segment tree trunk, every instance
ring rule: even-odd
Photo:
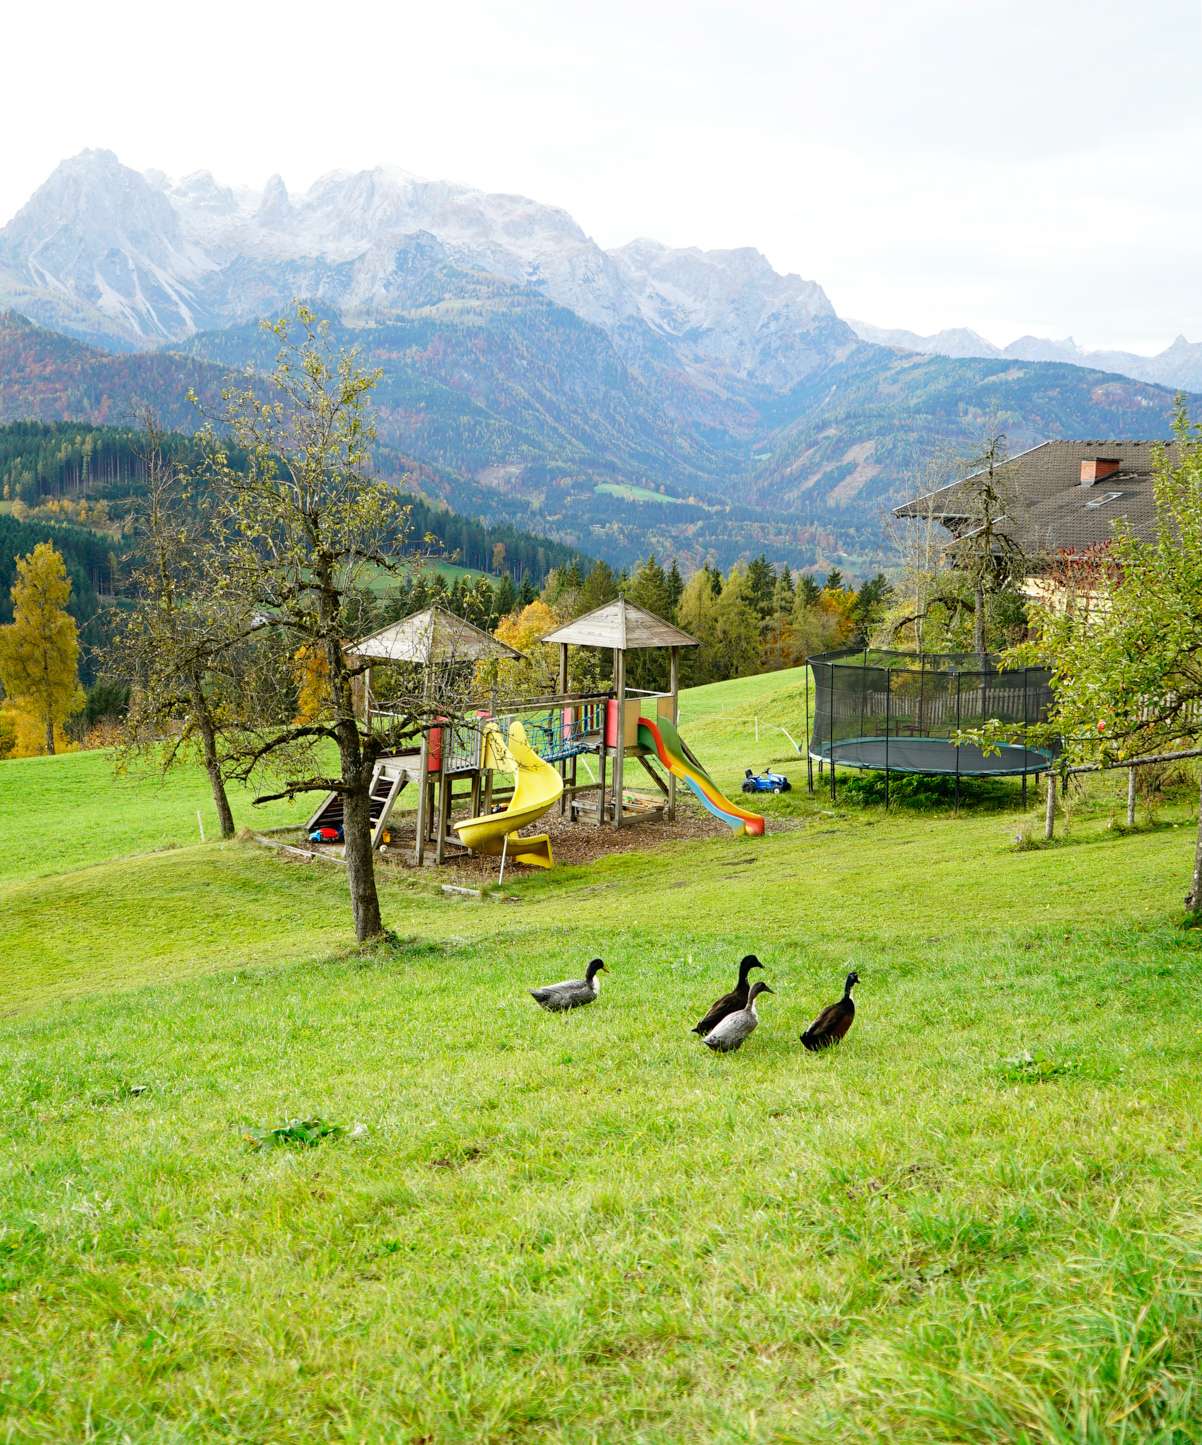
[[[55,755],[55,734],[53,717],[47,713],[45,730],[46,754],[51,756]]]
[[[1199,823],[1195,851],[1192,878],[1190,891],[1186,898],[1186,908],[1190,913],[1202,913],[1202,796],[1200,796]]]
[[[342,776],[347,788],[343,795],[343,824],[346,864],[356,939],[363,942],[382,934],[383,927],[374,871],[374,854],[371,835],[370,798],[370,768],[343,750]]]
[[[228,839],[234,836],[235,825],[222,774],[218,755],[216,728],[199,687],[194,682],[192,699],[194,714],[202,742],[204,764],[209,780],[222,838]]]
[[[354,681],[349,673],[337,627],[339,599],[331,581],[333,570],[330,559],[324,559],[316,572],[322,584],[321,609],[336,735],[338,740],[342,784],[344,850],[356,939],[360,944],[384,933],[374,871],[370,789],[372,773],[371,752],[364,745],[354,707]]]
[[[985,594],[983,585],[979,582],[974,587],[974,637],[973,650],[979,656],[983,656],[986,650],[985,643]]]
[[[226,839],[234,837],[235,825],[217,755],[215,734],[210,721],[205,713],[201,727],[206,771],[208,775],[215,808],[217,813],[221,836]]]

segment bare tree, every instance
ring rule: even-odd
[[[403,572],[410,511],[392,487],[370,475],[369,450],[375,434],[365,412],[368,397],[380,374],[362,370],[354,353],[333,350],[325,326],[300,305],[293,321],[281,320],[269,328],[281,343],[273,372],[224,393],[219,429],[211,424],[202,435],[204,480],[214,498],[222,558],[213,585],[228,610],[257,619],[241,691],[222,736],[228,775],[249,781],[267,774],[276,779],[275,790],[258,796],[257,802],[319,790],[337,792],[343,799],[345,856],[356,936],[361,942],[383,932],[371,840],[370,787],[374,764],[404,736],[422,728],[447,700],[430,694],[395,696],[385,730],[372,725],[355,704],[368,663],[346,651],[351,608],[371,575]],[[324,659],[325,706],[310,720],[297,720],[295,658],[301,648]],[[242,454],[231,460],[227,437]]]
[[[972,650],[980,656],[987,652],[989,610],[994,598],[1024,573],[1024,555],[1014,536],[1014,494],[1006,469],[1006,437],[991,427],[977,453],[969,459],[944,449],[931,455],[918,480],[923,492],[906,519],[890,519],[890,531],[903,564],[897,587],[903,605],[888,623],[891,640],[912,628],[917,650],[925,650],[932,621],[972,614]]]
[[[917,652],[927,651],[931,628],[941,615],[946,619],[964,608],[962,589],[952,567],[948,549],[951,538],[942,520],[936,494],[963,473],[963,457],[946,446],[931,453],[913,475],[918,498],[907,517],[898,519],[890,508],[883,516],[884,529],[900,565],[894,586],[897,602],[883,629],[890,645],[896,644],[910,631]]]
[[[1023,551],[1014,537],[1013,490],[1004,471],[1009,456],[1005,435],[991,429],[973,461],[974,469],[963,485],[968,521],[953,545],[956,565],[968,577],[973,593],[973,651],[979,655],[986,654],[986,621],[988,600],[1022,574]]]
[[[134,512],[134,541],[141,560],[131,580],[137,600],[121,621],[107,650],[108,669],[131,685],[130,706],[123,724],[119,755],[152,754],[165,772],[198,747],[209,782],[222,837],[233,836],[234,826],[219,749],[223,702],[232,689],[238,643],[249,631],[247,616],[233,612],[213,590],[209,573],[212,558],[203,499],[195,494],[187,471],[167,452],[164,435],[152,416],[145,415],[141,458],[147,479],[144,498]]]

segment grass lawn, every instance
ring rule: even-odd
[[[396,941],[365,952],[349,948],[343,876],[334,867],[290,864],[245,844],[183,843],[199,781],[178,780],[179,797],[112,785],[98,765],[85,795],[55,782],[90,758],[0,766],[0,817],[18,816],[29,847],[7,848],[0,897],[0,1423],[2,1441],[599,1441],[1182,1442],[1202,1439],[1202,1138],[1197,1077],[1202,1045],[1202,937],[1177,926],[1192,837],[1190,803],[1166,803],[1156,824],[1129,835],[1107,826],[1121,783],[1080,802],[1060,846],[1016,852],[1013,811],[964,812],[959,818],[844,808],[801,792],[761,802],[784,822],[760,841],[715,836],[507,882],[504,902],[450,899],[433,879],[388,884],[383,904]],[[747,725],[797,721],[799,674],[698,689],[682,701],[682,731],[721,784],[768,760]],[[761,1028],[739,1054],[714,1058],[687,1031],[751,949],[768,964]],[[862,973],[857,1024],[838,1052],[814,1059],[796,1037],[852,964]],[[575,972],[596,952],[611,966],[598,1004],[562,1018],[541,1014],[524,989]],[[304,1149],[250,1150],[241,1129],[314,1113],[363,1132]],[[71,821],[106,806],[123,823],[86,850]]]
[[[0,764],[0,814],[4,845],[0,850],[0,886],[7,881],[61,874],[117,858],[199,841],[198,809],[208,838],[216,837],[219,828],[207,778],[199,768],[180,768],[163,777],[144,771],[116,777],[111,754],[98,750],[55,757],[9,760]],[[237,826],[270,827],[304,822],[316,806],[304,801],[253,806],[253,793],[232,785],[228,791]]]
[[[498,576],[438,558],[428,558],[415,563],[412,569],[414,575],[423,575],[427,580],[439,575],[451,586],[461,578],[474,582],[484,579],[495,585],[501,580]],[[397,587],[401,579],[396,573],[382,568],[363,568],[364,585],[377,597],[391,594]]]
[[[662,503],[688,505],[686,499],[656,491],[650,488],[624,483],[598,483],[594,488],[595,493],[612,495],[629,501]]]

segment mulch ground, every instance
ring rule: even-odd
[[[649,820],[614,830],[611,826],[599,827],[595,821],[572,822],[554,812],[545,816],[529,831],[549,834],[556,866],[584,865],[615,852],[650,851],[667,842],[723,836],[727,830],[690,798],[678,798],[676,822]],[[395,842],[378,853],[379,867],[394,876],[424,877],[451,884],[477,888],[498,879],[501,858],[468,854],[448,856],[442,867],[435,869],[429,861],[421,870],[412,863],[413,815],[401,815],[399,828],[390,825]],[[539,871],[511,860],[506,863],[506,878],[518,878]],[[299,832],[279,835],[279,841],[318,851]],[[772,831],[785,831],[802,825],[800,820],[773,818],[768,825]],[[329,848],[329,856],[340,857],[342,848]],[[433,845],[428,845],[427,859],[432,858]],[[296,862],[310,861],[291,853]]]
[[[678,803],[676,823],[654,820],[630,825],[618,830],[584,821],[573,823],[557,814],[545,816],[527,832],[549,834],[556,866],[583,865],[614,852],[645,851],[669,841],[718,836],[725,831],[711,816]],[[466,854],[447,859],[437,874],[440,881],[476,887],[498,879],[501,858]],[[409,874],[431,871],[416,869],[412,862],[412,832],[400,836],[399,847],[381,850],[380,857],[382,865]],[[506,877],[520,877],[539,871],[511,860],[506,862]]]

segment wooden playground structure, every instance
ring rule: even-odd
[[[380,759],[371,788],[374,845],[396,848],[402,830],[394,806],[407,786],[417,788],[417,805],[410,846],[414,864],[440,864],[471,851],[500,852],[507,845],[516,861],[551,866],[551,847],[546,835],[522,836],[517,828],[556,807],[561,818],[618,829],[650,820],[676,818],[678,778],[684,779],[706,807],[735,831],[763,832],[763,820],[725,799],[677,734],[680,649],[699,645],[686,632],[621,598],[552,631],[541,640],[559,647],[558,688],[551,694],[519,698],[473,696],[469,707],[446,708],[455,717],[412,730],[413,748]],[[361,702],[366,721],[393,728],[402,714],[375,687],[374,670],[402,665],[419,668],[421,696],[435,717],[455,671],[461,679],[488,658],[520,658],[514,648],[435,606],[352,643],[347,652],[367,663]],[[600,648],[611,653],[613,682],[609,690],[580,694],[568,689],[570,647]],[[626,654],[652,648],[669,650],[669,689],[653,692],[627,688]],[[341,826],[341,800],[331,794],[309,820],[306,831]],[[628,787],[628,763],[637,763],[653,788],[651,800],[634,795]]]

